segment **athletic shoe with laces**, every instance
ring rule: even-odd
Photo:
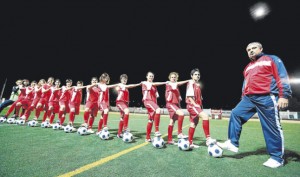
[[[199,145],[191,144],[190,147],[190,149],[196,149],[200,147]]]
[[[223,149],[224,149],[237,153],[238,151],[238,147],[234,146],[231,142],[232,141],[228,140],[223,143],[221,143],[217,142],[216,144]]]
[[[281,163],[271,158],[270,158],[265,162],[263,164],[264,166],[272,168],[277,168],[283,166],[283,162]]]
[[[157,132],[155,132],[154,136],[157,137],[161,136],[161,134],[158,130]]]
[[[150,139],[145,139],[145,142],[151,143],[153,141]]]
[[[169,141],[168,140],[167,144],[172,145],[177,145],[179,143],[177,143],[173,140]]]
[[[117,134],[117,138],[118,138],[122,139],[123,137],[123,135],[121,134]]]
[[[188,136],[181,133],[177,135],[177,138],[180,139],[184,139],[188,138]]]
[[[91,134],[95,133],[92,129],[88,129],[87,132],[87,133]]]
[[[210,137],[209,136],[206,140],[206,145],[208,146],[212,144],[216,144],[217,141],[215,141],[217,140]]]

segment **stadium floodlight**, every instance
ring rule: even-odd
[[[259,20],[264,18],[265,16],[269,14],[270,10],[270,9],[267,3],[261,2],[259,2],[255,4],[248,10],[250,10],[250,14],[254,20]]]
[[[300,78],[291,78],[290,81],[291,84],[300,84]]]

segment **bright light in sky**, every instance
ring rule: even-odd
[[[257,3],[250,7],[250,14],[254,20],[258,20],[262,19],[267,15],[269,14],[270,10],[269,6],[267,6],[269,5],[263,2],[258,2],[260,3]]]
[[[292,78],[289,80],[291,84],[300,84],[300,78]]]

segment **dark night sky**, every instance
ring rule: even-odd
[[[129,83],[135,83],[145,80],[146,71],[152,70],[155,74],[155,81],[166,81],[169,73],[173,71],[179,72],[181,81],[190,78],[190,70],[197,67],[201,72],[201,79],[204,85],[203,91],[204,107],[231,109],[237,104],[240,98],[243,78],[242,71],[249,61],[245,49],[248,43],[254,41],[260,41],[263,45],[265,53],[278,55],[284,62],[290,77],[300,77],[300,61],[299,57],[300,41],[299,28],[300,16],[300,5],[296,1],[264,1],[271,7],[271,12],[262,20],[256,21],[252,19],[248,8],[258,1],[207,1],[155,1],[151,0],[125,1],[107,0],[109,1],[63,1],[56,3],[50,1],[36,2],[32,1],[6,4],[1,16],[1,48],[0,55],[1,59],[0,82],[1,89],[6,78],[8,79],[4,97],[9,97],[11,87],[18,78],[27,78],[31,80],[37,80],[51,76],[59,78],[63,81],[67,78],[71,78],[75,81],[82,80],[87,84],[93,76],[99,77],[101,73],[108,72],[111,77],[111,83],[118,83],[120,74],[125,73],[129,74]],[[141,88],[133,88],[131,92],[131,99],[141,103]],[[292,85],[294,95],[300,102],[300,86]],[[159,88],[161,97],[159,101],[160,105],[164,104],[164,85]],[[185,96],[185,89],[183,85],[181,94]],[[38,67],[33,67],[34,63],[38,63]]]

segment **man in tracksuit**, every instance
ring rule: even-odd
[[[228,130],[228,140],[223,143],[217,143],[221,148],[229,150],[233,152],[238,152],[239,142],[243,124],[247,122],[255,113],[258,113],[262,128],[268,152],[271,157],[262,165],[272,168],[276,168],[282,166],[284,162],[283,158],[284,152],[284,139],[279,116],[279,109],[288,107],[288,98],[291,97],[291,90],[286,69],[281,59],[273,55],[267,55],[263,53],[263,49],[261,44],[257,42],[251,42],[246,48],[248,55],[251,61],[244,70],[244,78],[242,98],[238,105],[233,109],[230,118]]]

